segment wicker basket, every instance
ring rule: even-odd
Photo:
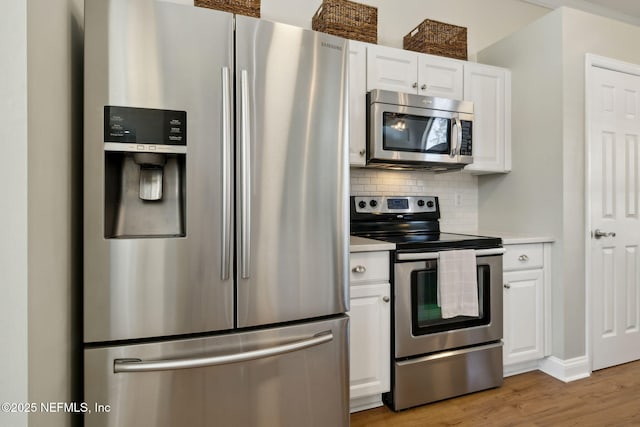
[[[461,27],[432,20],[426,19],[404,37],[403,42],[404,49],[425,53],[465,60],[467,59],[467,31],[466,27]]]
[[[324,0],[312,18],[312,29],[318,31],[343,37],[348,39],[357,40],[370,43],[377,43],[377,8],[346,0]]]
[[[260,18],[260,0],[194,0],[194,5],[196,6],[210,8],[243,15]]]

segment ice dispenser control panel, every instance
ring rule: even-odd
[[[187,172],[187,136],[186,111],[152,109],[116,106],[104,106],[104,174],[104,234],[105,238],[170,238],[186,236]]]
[[[166,145],[187,145],[186,111],[151,109],[114,106],[104,106],[104,141],[108,143],[124,143]]]

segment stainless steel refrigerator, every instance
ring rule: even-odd
[[[84,400],[89,407],[84,416],[86,426],[348,426],[348,282],[347,55],[344,39],[290,26],[188,5],[149,0],[85,0],[84,247]]]

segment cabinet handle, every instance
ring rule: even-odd
[[[518,260],[522,262],[525,262],[529,260],[529,257],[525,254],[518,256]]]
[[[424,91],[427,89],[427,85],[425,84],[424,84],[419,88]]]
[[[366,154],[366,150],[364,149],[363,149],[359,151],[359,155],[362,156],[364,156]]]
[[[503,285],[505,289],[510,289],[511,287],[512,286],[508,283],[506,283]]]
[[[412,85],[412,89],[413,87],[414,89],[418,87],[418,83],[416,82],[415,81]]]
[[[351,270],[355,273],[362,273],[366,272],[366,268],[364,267],[365,266],[359,265],[355,267]]]
[[[385,296],[382,298],[385,303],[388,303],[390,301],[390,297],[389,296]]]

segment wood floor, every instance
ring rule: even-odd
[[[365,426],[370,427],[449,426],[599,426],[640,426],[640,361],[594,372],[589,378],[568,383],[564,383],[539,371],[527,373],[506,378],[502,387],[472,394],[395,413],[386,407],[382,407],[351,414],[351,427]]]

